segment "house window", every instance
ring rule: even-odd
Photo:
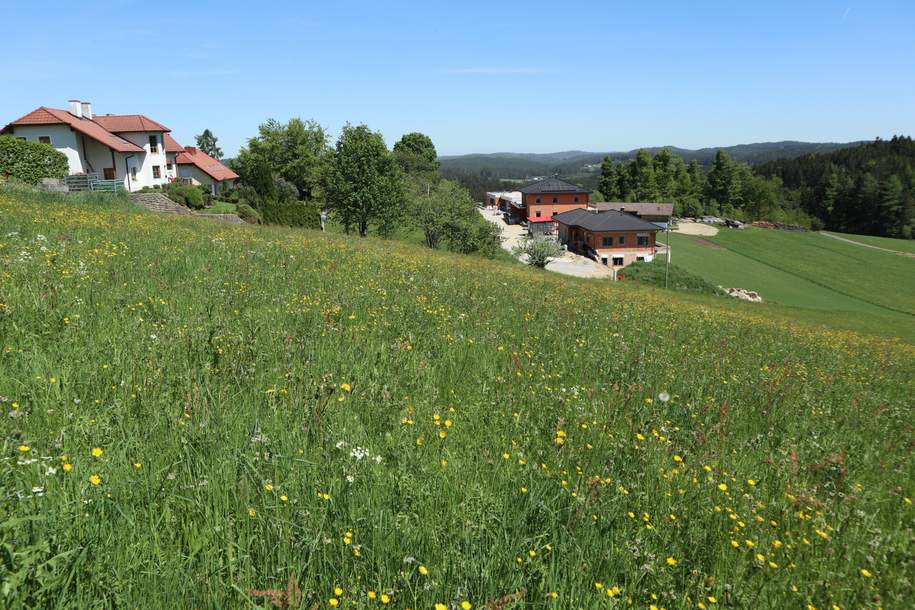
[[[103,175],[105,180],[114,180],[115,178],[115,169],[113,168],[103,168]]]
[[[619,245],[624,245],[625,243],[625,238],[624,236],[620,236],[618,241]]]
[[[647,235],[638,235],[637,238],[637,245],[640,246],[648,246],[649,244],[649,239]]]
[[[541,218],[541,211],[536,211],[535,216],[539,218],[540,216]]]
[[[161,176],[160,166],[157,165],[152,167],[153,178],[158,180]]]
[[[149,138],[150,153],[158,153],[158,137],[152,134]]]
[[[612,260],[612,265],[615,266],[623,266],[624,264],[624,258],[622,257],[613,257]]]
[[[535,199],[535,203],[539,204],[540,202],[541,204],[541,199],[542,198],[538,197]]]
[[[166,168],[168,171],[172,171],[173,167],[173,165],[170,161],[166,164]]]
[[[137,170],[135,166],[130,168],[130,172],[131,178],[132,180],[136,180],[137,176]]]
[[[552,199],[552,203],[554,204],[558,203],[558,199],[557,197],[553,197]]]
[[[49,136],[39,136],[38,141],[41,143],[50,145],[51,144],[51,140]]]
[[[611,236],[604,236],[602,239],[602,246],[605,247],[611,247],[613,244],[613,237]]]
[[[645,257],[643,256],[639,256],[636,258],[637,262],[645,262]]]
[[[575,196],[573,201],[575,202],[573,203],[579,203],[579,197],[577,196]]]

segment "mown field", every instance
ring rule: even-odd
[[[773,320],[744,305],[711,296],[679,302],[661,291],[568,278],[496,261],[431,252],[408,244],[147,214],[117,202],[72,204],[0,192],[0,589],[3,607],[254,608],[276,603],[300,608],[907,608],[913,598],[913,389],[915,349],[901,343]]]
[[[822,312],[820,317],[825,324],[837,323],[846,328],[899,337],[915,343],[915,259],[843,242],[815,233],[803,233],[750,228],[742,230],[723,230],[713,237],[698,237],[671,233],[672,262],[716,285],[757,290],[766,302],[813,311],[799,313],[799,317],[815,319],[814,311]],[[907,242],[887,239],[899,249],[903,250]]]

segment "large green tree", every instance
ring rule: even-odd
[[[400,140],[394,145],[393,150],[394,157],[404,172],[409,175],[427,173],[433,173],[438,171],[440,164],[437,159],[437,151],[431,139],[427,135],[417,132],[412,132],[402,136]]]
[[[223,152],[217,144],[218,140],[214,134],[209,129],[205,129],[203,132],[195,137],[197,148],[211,157],[218,160],[222,159]]]
[[[245,147],[241,149],[233,166],[246,184],[252,182],[255,174],[261,172],[264,166],[269,167],[274,174],[295,185],[303,199],[310,200],[320,199],[324,175],[330,156],[329,138],[325,129],[314,121],[304,121],[299,118],[294,118],[284,124],[271,118],[260,126],[258,136],[250,139]]]
[[[406,187],[403,173],[385,143],[381,134],[370,130],[366,125],[355,126],[347,124],[343,129],[337,142],[324,183],[327,202],[332,214],[344,227],[347,232],[355,228],[362,237],[366,236],[371,225],[376,226],[381,234],[389,234],[396,226],[403,215],[406,202]]]

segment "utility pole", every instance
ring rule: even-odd
[[[666,238],[667,242],[666,247],[666,258],[667,256],[665,271],[665,288],[668,288],[668,279],[671,256],[670,249],[670,224],[673,218],[669,217],[666,227]]]

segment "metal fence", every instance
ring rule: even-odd
[[[98,175],[94,173],[76,174],[67,176],[65,181],[69,191],[117,192],[124,189],[124,185],[122,180],[109,180],[99,179]]]

